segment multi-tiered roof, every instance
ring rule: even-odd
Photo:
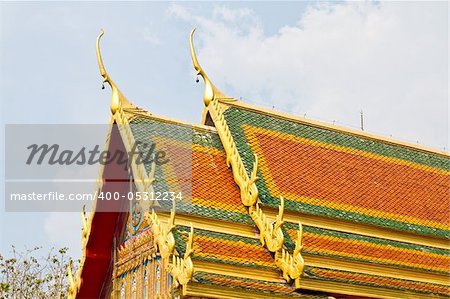
[[[112,128],[108,146],[119,144],[126,148],[149,141],[169,143],[170,161],[163,166],[132,163],[131,174],[137,191],[186,191],[188,201],[181,201],[168,213],[172,203],[160,203],[152,214],[149,207],[139,221],[124,212],[106,213],[94,212],[85,220],[83,260],[77,277],[73,279],[72,294],[79,298],[105,295],[104,287],[111,279],[135,270],[155,256],[162,257],[181,296],[212,298],[379,298],[449,298],[450,244],[449,215],[450,157],[447,153],[322,123],[253,106],[224,95],[211,82],[198,62],[192,42],[191,36],[191,53],[195,69],[205,82],[203,124],[188,124],[156,116],[131,104],[118,89],[106,72],[98,52],[101,74],[112,87],[111,124],[126,125],[123,129]],[[117,255],[132,257],[118,269],[110,266],[118,259]],[[108,187],[108,169],[104,169],[102,190]],[[97,212],[104,203],[99,201],[96,208]]]

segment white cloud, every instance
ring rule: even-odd
[[[419,140],[423,144],[441,148],[447,146],[448,132],[447,124],[448,104],[448,67],[447,2],[378,2],[350,2],[344,3],[319,4],[310,6],[295,25],[281,27],[276,35],[264,35],[263,22],[253,11],[246,9],[231,10],[223,6],[216,7],[209,18],[194,14],[179,4],[173,4],[169,9],[170,14],[183,20],[195,23],[199,28],[197,37],[201,42],[197,50],[200,61],[212,80],[224,91],[236,97],[242,96],[245,101],[259,103],[298,114],[304,114],[357,127],[359,122],[359,110],[364,109],[366,129],[386,135],[392,135],[397,138],[414,141]]]
[[[185,20],[189,20],[192,18],[192,14],[188,9],[181,5],[174,3],[172,3],[168,8],[167,13],[181,19]]]

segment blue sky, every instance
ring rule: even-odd
[[[102,42],[103,56],[107,70],[126,96],[137,105],[157,114],[191,122],[199,122],[201,114],[203,85],[196,83],[189,55],[188,36],[191,29],[197,26],[196,43],[200,62],[215,84],[224,92],[248,102],[296,114],[350,127],[358,127],[360,109],[364,110],[367,131],[423,144],[440,149],[448,146],[448,4],[444,2],[333,2],[329,3],[279,2],[68,2],[0,2],[0,93],[3,123],[106,123],[109,118],[109,89],[102,90],[95,54],[95,39],[102,27],[106,32]],[[0,214],[1,252],[7,252],[9,244],[19,245],[70,246],[74,257],[80,254],[80,217],[78,213],[6,213],[2,210]],[[1,154],[2,178],[4,178],[4,158]]]

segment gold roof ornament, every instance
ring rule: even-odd
[[[202,76],[205,82],[205,86],[204,101],[206,108],[213,122],[223,146],[226,154],[226,165],[231,168],[234,179],[240,190],[241,200],[244,206],[248,207],[248,213],[259,230],[261,244],[267,248],[270,252],[275,253],[275,264],[283,271],[283,277],[287,280],[295,279],[297,285],[303,270],[303,259],[301,255],[301,232],[299,235],[300,240],[295,244],[299,244],[293,254],[284,249],[284,235],[282,230],[284,210],[284,200],[282,196],[280,199],[281,203],[275,221],[268,218],[259,205],[258,189],[256,185],[258,166],[258,156],[254,154],[253,166],[250,174],[248,174],[226,119],[224,112],[227,108],[227,103],[224,102],[238,101],[236,99],[225,97],[211,82],[198,62],[193,45],[193,39],[195,28],[191,31],[190,40],[190,45],[193,64],[197,74]]]
[[[104,89],[104,84],[105,82],[109,84],[111,88],[112,92],[111,102],[110,106],[111,112],[114,115],[120,108],[127,107],[131,107],[131,104],[122,93],[117,86],[113,81],[107,72],[104,66],[102,57],[100,49],[100,41],[105,32],[101,28],[101,32],[97,38],[96,48],[97,60],[101,76],[104,78],[103,82],[102,89]]]
[[[212,83],[199,63],[196,54],[193,43],[193,36],[196,29],[197,28],[193,28],[190,34],[190,52],[194,68],[197,72],[197,76],[200,75],[203,79],[205,83],[204,100],[205,106],[209,106],[210,102],[216,99],[232,99],[226,96],[218,89]]]
[[[175,210],[176,204],[173,200],[173,206],[170,212],[169,220],[166,222],[160,220],[156,212],[152,209],[151,213],[148,211],[146,212],[145,217],[152,227],[155,248],[158,250],[164,263],[167,263],[170,256],[173,252],[175,244],[175,239],[173,233],[175,226]]]
[[[292,256],[288,251],[283,248],[275,253],[275,264],[282,270],[283,276],[288,282],[292,279],[295,280],[295,287],[300,288],[299,281],[304,269],[304,260],[302,256],[303,243],[302,242],[303,228],[301,222],[299,222],[299,228],[297,231],[297,238],[295,242],[295,246]]]
[[[181,285],[182,289],[182,294],[186,296],[186,287],[192,277],[194,272],[194,268],[193,263],[191,257],[194,251],[193,249],[193,245],[194,231],[192,223],[190,223],[190,231],[188,236],[188,240],[186,244],[186,249],[183,257],[178,256],[174,255],[172,257],[172,262],[169,266],[169,270],[177,284]]]
[[[86,244],[84,243],[87,242],[87,238],[91,228],[90,227],[90,223],[88,220],[87,215],[86,217],[85,205],[83,205],[82,212],[81,211],[82,229],[82,244]]]
[[[76,278],[74,277],[72,267],[73,269],[73,264],[72,259],[69,259],[69,262],[67,266],[67,274],[69,287],[68,291],[68,295],[67,293],[69,299],[74,298],[76,298],[76,294],[78,289],[78,286]]]

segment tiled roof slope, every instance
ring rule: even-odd
[[[260,199],[265,205],[276,208],[279,204],[279,196],[285,197],[285,206],[288,210],[352,221],[443,238],[450,238],[449,196],[450,192],[450,160],[448,156],[344,132],[276,116],[264,114],[237,106],[232,105],[223,113],[248,173],[250,173],[255,154],[258,154],[259,168],[257,185]]]
[[[158,146],[164,143],[171,145],[166,150],[170,161],[165,165],[156,168],[154,187],[156,191],[175,191],[182,190],[184,195],[184,204],[177,204],[177,214],[190,215],[207,219],[211,222],[232,223],[249,226],[254,225],[241,201],[238,188],[233,181],[232,172],[226,167],[226,156],[216,131],[179,124],[148,116],[136,115],[130,123],[135,141],[144,143],[151,140]],[[356,261],[364,263],[442,274],[449,274],[449,254],[448,250],[335,231],[311,226],[303,226],[303,252],[304,256],[330,257],[348,261]],[[272,255],[262,246],[256,233],[249,237],[222,231],[220,227],[215,231],[194,226],[193,263],[205,262],[222,265],[246,267],[250,270],[279,272]],[[400,280],[392,278],[309,266],[303,276],[312,280],[342,282],[343,273],[356,276],[344,282],[348,284],[377,286],[383,288],[393,288],[421,294],[430,290],[441,290],[447,286],[408,280]],[[283,284],[255,279],[245,279],[238,275],[232,276],[210,273],[196,272],[192,283],[225,286],[233,289],[248,288],[264,292],[273,292],[281,296],[300,296],[291,284]],[[292,253],[299,224],[287,222],[283,227],[286,248]],[[189,229],[178,225],[174,231],[177,252],[182,256],[184,252]],[[258,185],[262,202],[270,206],[265,189]],[[297,203],[287,197],[286,208],[291,210]],[[245,148],[241,155],[245,158],[253,153]],[[316,207],[309,213],[323,213],[320,206]],[[161,205],[169,209],[171,202],[161,201]],[[261,181],[265,184],[264,171],[260,170]],[[236,126],[232,117],[228,122],[230,127]],[[265,158],[261,157],[259,166],[264,167]],[[145,164],[147,172],[151,173],[151,164]],[[232,114],[228,108],[227,118]],[[145,153],[144,148],[140,144],[140,150]],[[246,138],[235,134],[235,138]],[[234,132],[238,131],[238,127],[233,127]],[[187,164],[192,169],[186,169]],[[295,180],[290,184],[295,185]]]
[[[264,247],[260,245],[259,240],[232,235],[208,231],[200,229],[194,229],[194,247],[193,260],[194,266],[197,261],[211,261],[233,265],[247,266],[257,268],[264,270],[277,270],[271,255]],[[197,283],[230,288],[242,291],[257,291],[265,294],[282,296],[288,298],[312,298],[310,299],[328,298],[328,296],[314,296],[297,293],[291,285],[279,282],[273,282],[257,279],[244,278],[237,274],[236,276],[224,275],[214,273],[198,272],[194,275],[193,283]],[[174,234],[176,241],[176,250],[183,256],[190,228],[181,226],[178,226]]]
[[[210,130],[178,124],[147,116],[133,117],[130,123],[135,142],[139,144],[140,153],[145,156],[144,143],[150,141],[160,148],[167,152],[168,163],[156,168],[154,186],[155,192],[176,191],[183,190],[183,203],[177,202],[175,219],[181,215],[190,215],[203,218],[210,222],[234,223],[250,226],[252,222],[245,208],[242,204],[238,190],[234,183],[231,172],[226,165],[226,157],[219,138],[214,130]],[[298,298],[327,298],[297,294],[293,286],[281,283],[282,279],[278,275],[279,271],[271,254],[261,244],[255,230],[253,237],[243,237],[238,234],[226,233],[194,227],[193,253],[192,258],[195,267],[200,262],[212,264],[213,269],[217,267],[238,267],[237,270],[245,273],[255,271],[262,273],[272,272],[279,283],[262,280],[244,278],[238,273],[234,276],[195,273],[195,283],[205,285],[220,285],[222,281],[228,281],[227,287],[262,294],[270,293]],[[181,256],[184,254],[190,228],[182,225],[177,225],[173,232],[176,243],[175,251]],[[172,201],[158,202],[167,212],[172,206]],[[151,172],[152,167],[148,162],[145,166],[147,173]]]
[[[248,266],[268,270],[277,270],[272,257],[269,252],[262,247],[257,239],[243,237],[230,234],[219,233],[201,229],[194,229],[193,260],[213,261],[233,265],[239,265]],[[178,226],[174,234],[176,241],[176,248],[179,253],[184,254],[190,228],[183,226]]]
[[[196,272],[192,283],[210,285],[216,288],[221,287],[235,290],[239,292],[252,290],[257,290],[264,294],[273,298],[277,295],[277,298],[292,298],[325,299],[331,298],[326,295],[312,295],[296,293],[291,287],[283,283],[270,282],[259,280],[242,278],[205,272]],[[253,296],[248,298],[254,298]]]
[[[450,290],[447,286],[436,284],[425,283],[379,276],[363,274],[351,272],[320,268],[312,267],[306,267],[303,274],[304,278],[312,279],[320,281],[328,281],[365,286],[380,287],[390,289],[403,291],[406,293],[409,291],[422,294],[424,298],[446,298],[450,297]]]
[[[153,142],[156,146],[160,145],[164,146],[169,162],[161,167],[156,167],[155,180],[153,184],[155,191],[163,192],[168,191],[181,191],[184,199],[182,204],[177,204],[177,211],[212,218],[248,224],[252,222],[240,200],[238,189],[234,185],[232,175],[225,163],[225,154],[216,132],[173,123],[147,117],[136,117],[130,123],[136,142]],[[172,202],[160,202],[161,205],[170,209]],[[151,165],[146,162],[145,167],[149,174],[151,170]],[[140,151],[146,152],[141,146]]]
[[[450,274],[450,253],[448,250],[426,246],[388,240],[325,229],[308,226],[303,226],[303,253],[318,256],[326,256],[353,261],[361,261],[370,264],[384,265],[429,272],[441,273],[446,275]],[[291,250],[294,250],[298,226],[293,223],[288,222],[284,224],[285,245]]]

